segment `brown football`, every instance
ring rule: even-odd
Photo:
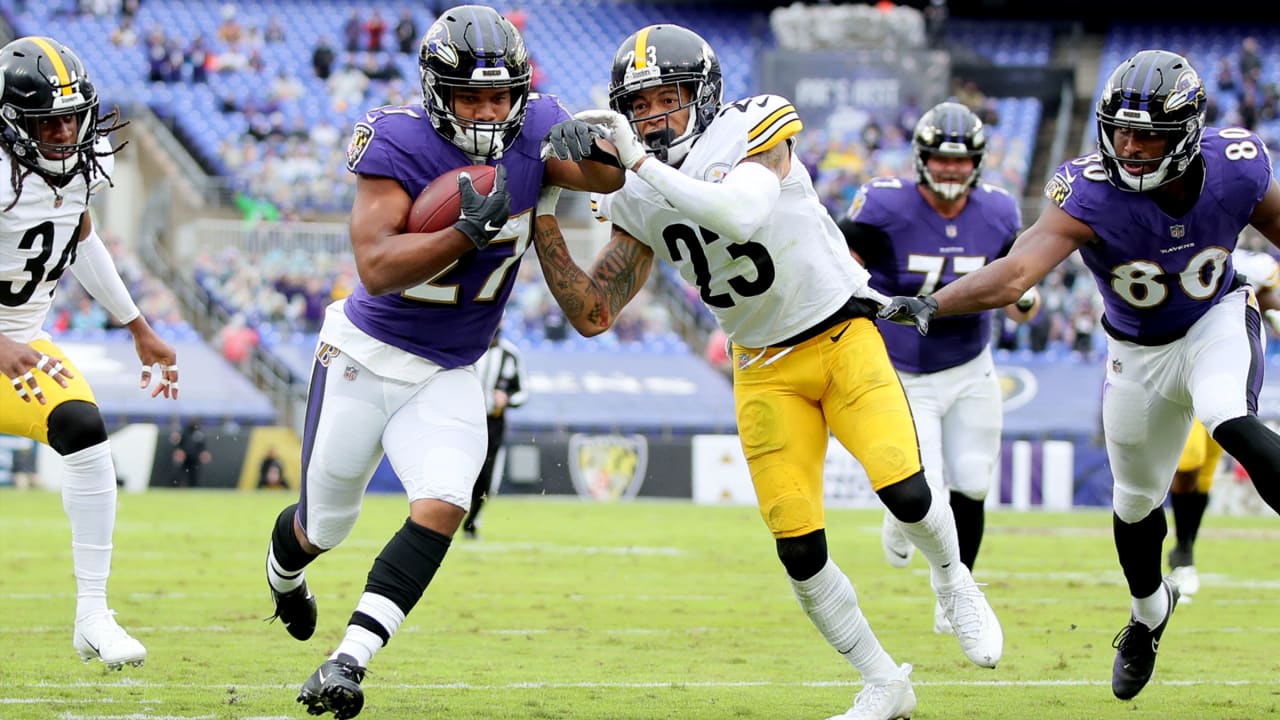
[[[472,165],[449,171],[437,177],[423,189],[412,205],[406,227],[406,232],[436,232],[450,227],[459,220],[461,212],[461,195],[458,184],[458,177],[463,171],[468,173],[477,192],[485,195],[492,191],[496,169],[492,166]]]

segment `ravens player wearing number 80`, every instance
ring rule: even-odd
[[[42,329],[60,276],[69,268],[89,293],[132,333],[142,366],[141,387],[151,385],[153,365],[160,364],[160,378],[152,395],[177,396],[177,369],[175,351],[155,334],[134,303],[104,245],[93,229],[87,206],[93,194],[109,184],[114,150],[105,136],[120,127],[113,114],[99,119],[97,93],[78,57],[64,45],[47,37],[24,37],[0,48],[0,239],[0,372],[9,381],[0,383],[0,433],[22,436],[50,445],[64,461],[63,505],[72,527],[72,553],[77,592],[73,646],[84,660],[99,659],[112,669],[144,663],[147,650],[118,625],[105,599],[110,566],[117,485],[105,425],[87,381]]]
[[[1107,79],[1095,109],[1099,152],[1062,163],[1044,190],[1050,201],[1037,221],[1019,237],[1008,255],[926,296],[893,298],[880,315],[928,331],[932,315],[964,314],[1007,305],[1078,249],[1104,299],[1108,357],[1102,412],[1107,454],[1113,474],[1113,539],[1131,598],[1129,622],[1116,635],[1112,674],[1113,695],[1124,701],[1135,697],[1151,679],[1160,642],[1180,596],[1175,582],[1161,576],[1162,544],[1168,529],[1163,504],[1194,417],[1198,417],[1216,441],[1245,467],[1262,497],[1273,509],[1280,509],[1280,438],[1256,416],[1265,363],[1261,318],[1255,295],[1236,272],[1231,255],[1240,231],[1248,224],[1280,246],[1280,187],[1273,177],[1271,159],[1259,137],[1245,128],[1205,128],[1206,91],[1199,75],[1185,57],[1165,50],[1144,50],[1123,61]]]
[[[907,664],[898,665],[881,646],[861,610],[852,583],[828,555],[823,508],[823,466],[830,433],[862,462],[878,494],[931,565],[931,581],[967,656],[979,666],[995,667],[1003,646],[1000,624],[960,558],[954,521],[946,503],[935,502],[925,477],[907,400],[872,318],[882,296],[868,287],[868,274],[849,254],[842,235],[820,203],[805,167],[793,156],[792,143],[803,125],[792,103],[774,94],[751,97],[722,107],[720,66],[713,50],[699,35],[676,25],[654,25],[632,34],[616,52],[610,87],[611,110],[580,113],[578,117],[608,126],[622,164],[632,170],[622,191],[595,199],[599,218],[613,221],[612,236],[589,275],[573,263],[553,217],[539,211],[534,240],[548,285],[575,328],[585,335],[602,333],[648,277],[655,255],[673,263],[711,309],[733,345],[736,414],[740,437],[764,521],[776,540],[776,550],[800,605],[821,634],[861,674],[866,685],[840,720],[890,720],[911,715],[917,705]]]

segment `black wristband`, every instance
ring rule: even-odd
[[[617,156],[603,149],[592,139],[590,151],[585,159],[621,169],[625,169]]]

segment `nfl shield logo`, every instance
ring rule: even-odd
[[[1172,238],[1177,239],[1182,239],[1185,235],[1185,226],[1181,224],[1170,226],[1170,233]]]
[[[1116,374],[1121,374],[1123,369],[1123,365],[1120,359],[1113,359],[1111,362],[1111,367],[1112,371]]]
[[[579,433],[571,436],[568,445],[568,463],[572,482],[578,495],[598,500],[609,501],[637,496],[643,482],[647,468],[647,441],[643,435],[595,435]]]
[[[345,380],[349,382],[354,381],[357,377],[358,373],[357,369],[353,366],[346,366],[343,376]]]
[[[948,224],[945,228],[945,234],[947,238],[952,239],[956,238],[958,234],[958,231],[956,226],[952,224]]]

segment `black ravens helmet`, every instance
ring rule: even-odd
[[[712,48],[696,33],[677,25],[661,24],[643,28],[626,39],[616,52],[613,63],[609,94],[611,108],[629,118],[634,125],[640,121],[690,108],[690,116],[684,132],[677,138],[671,129],[648,134],[641,139],[659,160],[668,164],[677,164],[684,158],[693,142],[711,123],[722,104],[723,84],[719,62]],[[674,110],[658,112],[644,117],[633,117],[631,96],[639,90],[677,83],[686,89],[688,100]]]
[[[1128,191],[1147,191],[1172,181],[1185,173],[1199,153],[1205,115],[1206,95],[1200,76],[1184,56],[1162,50],[1144,50],[1121,63],[1109,76],[1096,107],[1098,143],[1109,181],[1117,188]],[[1164,135],[1167,140],[1163,155],[1151,158],[1120,158],[1115,143],[1115,132],[1121,128]]]
[[[0,139],[19,164],[55,178],[67,177],[88,164],[97,135],[99,97],[78,56],[60,42],[46,37],[31,36],[14,40],[0,49]],[[54,126],[74,120],[74,127],[62,138],[53,138]]]
[[[432,124],[438,132],[468,154],[477,158],[497,158],[512,143],[519,132],[525,116],[532,77],[532,68],[523,39],[513,24],[492,8],[468,4],[447,10],[428,29],[420,44],[419,61],[424,99]],[[454,106],[454,93],[460,89],[475,90],[506,87],[511,92],[511,108],[506,118],[493,122],[480,122],[457,116]]]
[[[947,200],[954,200],[978,182],[986,149],[986,140],[983,122],[969,108],[957,102],[949,101],[938,104],[925,113],[918,122],[913,133],[912,142],[916,168],[921,182]],[[973,159],[974,165],[972,172],[965,178],[958,181],[948,179],[941,181],[933,176],[927,166],[927,158],[934,155],[949,157],[969,157]]]

